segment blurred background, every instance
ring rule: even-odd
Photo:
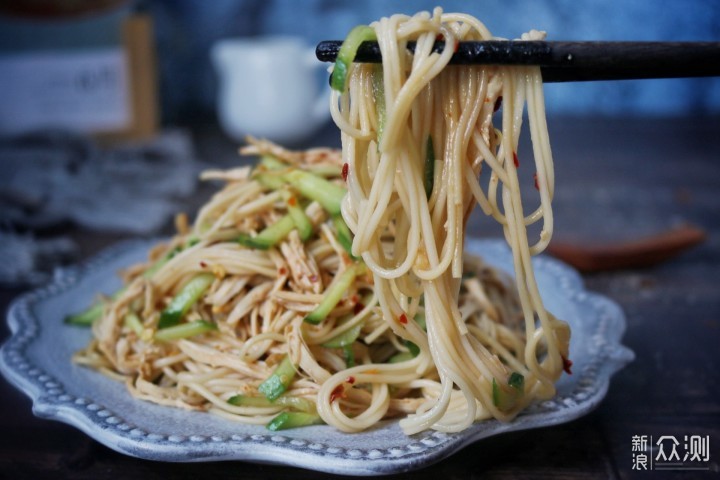
[[[720,3],[704,0],[669,1],[617,0],[601,1],[545,0],[486,0],[482,1],[370,0],[360,2],[345,0],[220,0],[209,2],[197,0],[23,0],[1,0],[0,5],[0,51],[5,55],[24,51],[95,47],[121,41],[123,22],[134,13],[147,14],[152,21],[153,34],[147,46],[156,50],[162,124],[185,124],[214,118],[218,80],[210,59],[211,46],[220,39],[269,35],[291,35],[301,37],[309,46],[326,39],[342,39],[353,26],[395,13],[413,13],[440,5],[447,11],[463,11],[478,17],[499,37],[514,38],[533,28],[545,30],[550,40],[627,40],[710,41],[720,39]],[[547,87],[549,113],[580,115],[711,115],[720,112],[720,78],[609,83],[590,83]]]
[[[617,0],[599,1],[548,0],[486,0],[482,1],[370,0],[359,2],[348,0],[308,0],[300,3],[290,0],[218,0],[209,4],[195,0],[156,0],[143,3],[156,21],[164,110],[168,120],[180,120],[190,115],[211,110],[217,85],[208,57],[208,51],[213,42],[222,37],[273,34],[289,34],[304,37],[311,46],[326,39],[342,39],[354,25],[367,23],[394,13],[413,13],[440,5],[448,12],[455,11],[472,14],[485,23],[494,35],[506,38],[516,38],[533,28],[546,31],[551,40],[621,40],[712,41],[720,38],[720,3],[706,0],[670,1]],[[720,79],[668,80],[547,86],[548,114],[597,115],[710,115],[720,113]]]
[[[440,5],[447,11],[463,11],[480,18],[497,37],[516,38],[533,28],[547,31],[550,40],[720,41],[720,3],[701,0],[671,1],[612,0],[604,1],[542,0],[429,1],[267,0],[0,0],[0,167],[0,231],[9,247],[4,277],[9,283],[44,280],[53,265],[79,256],[76,229],[130,236],[164,234],[171,231],[173,214],[179,210],[194,212],[211,191],[196,182],[198,172],[206,167],[229,167],[238,164],[237,148],[247,133],[269,137],[295,148],[317,145],[339,146],[339,134],[326,112],[327,66],[313,60],[312,49],[320,40],[343,39],[351,27],[399,12],[410,14]],[[619,163],[632,144],[614,149],[617,129],[631,139],[635,137],[624,125],[653,130],[654,125],[697,132],[697,121],[709,129],[720,113],[720,78],[679,79],[551,84],[545,86],[547,110],[560,166],[578,176],[577,181],[558,190],[558,198],[572,198],[582,186],[586,167],[598,178],[606,174],[607,160],[586,160],[609,154]],[[607,184],[584,191],[612,211],[628,201],[626,193],[609,193]],[[568,224],[592,226],[587,211],[574,206],[563,213],[562,201],[558,211]],[[584,154],[586,162],[569,162],[561,149],[571,135],[573,147],[598,144]],[[44,264],[45,275],[18,273]],[[287,43],[273,47],[267,38],[283,37]],[[28,255],[17,255],[17,245],[31,245]]]

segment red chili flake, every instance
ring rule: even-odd
[[[534,185],[535,189],[539,190],[538,176],[536,172],[534,175]]]
[[[348,376],[345,381],[346,382],[350,384],[354,384],[355,382],[355,377],[353,376]]]
[[[513,161],[516,168],[520,167],[519,166],[519,160],[516,152],[513,152]]]
[[[401,324],[405,325],[409,322],[405,313],[404,313],[400,315],[398,320]]]
[[[573,374],[572,373],[571,368],[573,364],[573,362],[567,358],[563,356],[561,356],[563,364],[563,370],[569,375]]]
[[[287,202],[289,206],[295,206],[297,205],[297,201],[295,197],[294,196],[290,196]]]
[[[496,100],[494,106],[493,113],[498,111],[501,108],[502,104],[503,97],[501,96],[499,96]]]
[[[344,163],[342,169],[342,177],[344,181],[347,181],[347,179],[349,171],[349,165],[348,163]]]
[[[457,53],[459,49],[459,41],[455,40],[454,47],[454,53]]]
[[[203,261],[200,261],[199,264],[201,268],[205,268],[207,267],[207,263]]]
[[[330,403],[334,402],[337,398],[344,398],[345,396],[344,386],[342,385],[338,385],[331,393],[329,399]]]
[[[438,36],[437,34],[436,41],[440,42],[444,41],[444,36],[443,34],[439,34]]]
[[[354,306],[353,309],[353,313],[356,315],[360,313],[365,307],[363,303],[358,301]]]
[[[356,303],[359,302],[359,297],[355,294],[351,296],[351,301],[352,303]]]
[[[278,271],[279,275],[286,275],[287,273],[287,269],[284,267],[280,267]]]

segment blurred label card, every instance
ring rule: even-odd
[[[131,101],[128,85],[128,65],[125,51],[121,48],[105,48],[91,50],[48,52],[37,52],[0,56],[0,133],[14,133],[43,128],[62,128],[85,132],[102,132],[126,128],[132,121]]]

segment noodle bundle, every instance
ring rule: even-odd
[[[123,381],[133,396],[164,405],[211,412],[238,422],[268,425],[272,430],[324,423],[346,432],[364,431],[384,419],[401,416],[400,425],[408,435],[424,430],[458,431],[485,417],[509,421],[533,400],[553,397],[555,382],[568,364],[569,326],[544,309],[529,258],[543,250],[552,235],[553,168],[545,121],[541,80],[538,68],[505,68],[486,66],[447,66],[456,41],[492,39],[482,22],[463,14],[444,14],[438,8],[432,14],[394,15],[363,29],[380,43],[383,65],[345,64],[343,88],[332,95],[331,110],[342,136],[342,152],[326,149],[292,151],[252,138],[242,153],[261,156],[257,166],[205,173],[204,178],[225,181],[225,186],[200,210],[192,226],[182,214],[176,219],[178,234],[151,250],[148,261],[123,271],[124,287],[102,303],[75,318],[92,323],[94,340],[73,359]],[[514,258],[515,280],[475,259],[463,256],[464,229],[475,204],[501,224]],[[526,215],[521,201],[516,154],[525,103],[532,136],[540,206]],[[543,221],[541,236],[533,245],[528,242],[527,225]],[[502,126],[495,129],[492,116],[502,101]],[[446,42],[443,52],[431,52],[439,36]],[[413,56],[404,49],[407,41],[418,42]],[[534,31],[522,38],[539,38]]]
[[[397,335],[420,346],[417,372],[437,371],[438,381],[424,393],[429,400],[400,424],[409,434],[429,428],[455,432],[468,427],[473,421],[490,416],[508,421],[532,400],[553,397],[555,383],[568,359],[569,327],[545,310],[533,273],[530,256],[541,252],[551,239],[553,224],[551,201],[554,190],[553,166],[545,119],[541,77],[539,67],[447,66],[457,41],[493,39],[484,24],[465,14],[444,14],[438,8],[432,14],[400,15],[384,18],[372,25],[382,56],[382,67],[354,63],[349,70],[347,91],[334,93],[332,114],[342,133],[343,161],[348,164],[348,195],[343,204],[344,216],[355,235],[351,252],[362,257],[375,276],[375,288],[384,317]],[[465,225],[475,204],[501,224],[513,254],[516,284],[524,320],[523,347],[501,350],[473,330],[458,307],[463,267],[462,258]],[[524,107],[527,102],[541,206],[526,216],[520,194],[517,152]],[[427,331],[399,320],[412,314],[423,299]],[[529,245],[526,226],[541,220],[545,223],[536,244]],[[523,394],[506,406],[498,397],[512,396],[522,377]],[[493,114],[502,102],[502,127],[494,128]],[[431,49],[439,37],[446,43],[442,52],[434,53]],[[392,248],[384,248],[386,231],[394,233]],[[340,423],[341,413],[336,407],[327,419]],[[544,39],[542,32],[532,31],[522,39]],[[404,46],[411,40],[416,41],[414,56]],[[333,384],[333,379],[321,388],[321,400]],[[429,175],[432,190],[422,188]]]

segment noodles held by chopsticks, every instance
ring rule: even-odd
[[[404,417],[399,423],[408,435],[424,430],[458,431],[483,418],[510,420],[533,400],[551,398],[568,357],[569,327],[544,309],[529,258],[545,248],[552,233],[553,166],[546,128],[540,72],[534,67],[447,66],[455,41],[492,39],[484,24],[465,14],[443,14],[439,8],[432,13],[384,18],[361,31],[376,38],[383,54],[382,66],[345,63],[339,92],[333,92],[331,111],[342,132],[342,153],[323,148],[296,153],[254,138],[243,152],[262,156],[258,167],[206,173],[206,177],[228,182],[200,211],[192,227],[184,226],[174,238],[152,250],[149,261],[124,272],[125,287],[106,303],[101,317],[93,325],[94,340],[75,359],[123,380],[135,397],[166,405],[210,411],[230,419],[279,429],[324,422],[346,432],[362,431],[389,417]],[[463,253],[465,225],[475,204],[501,223],[514,257],[515,281]],[[532,135],[540,206],[527,215],[521,202],[516,153],[525,103]],[[541,237],[530,246],[525,226],[543,220]],[[441,35],[447,47],[442,53],[431,53],[431,46]],[[502,101],[502,128],[493,127],[493,114]],[[405,51],[404,42],[417,41],[414,57]],[[523,38],[539,38],[538,31]]]

